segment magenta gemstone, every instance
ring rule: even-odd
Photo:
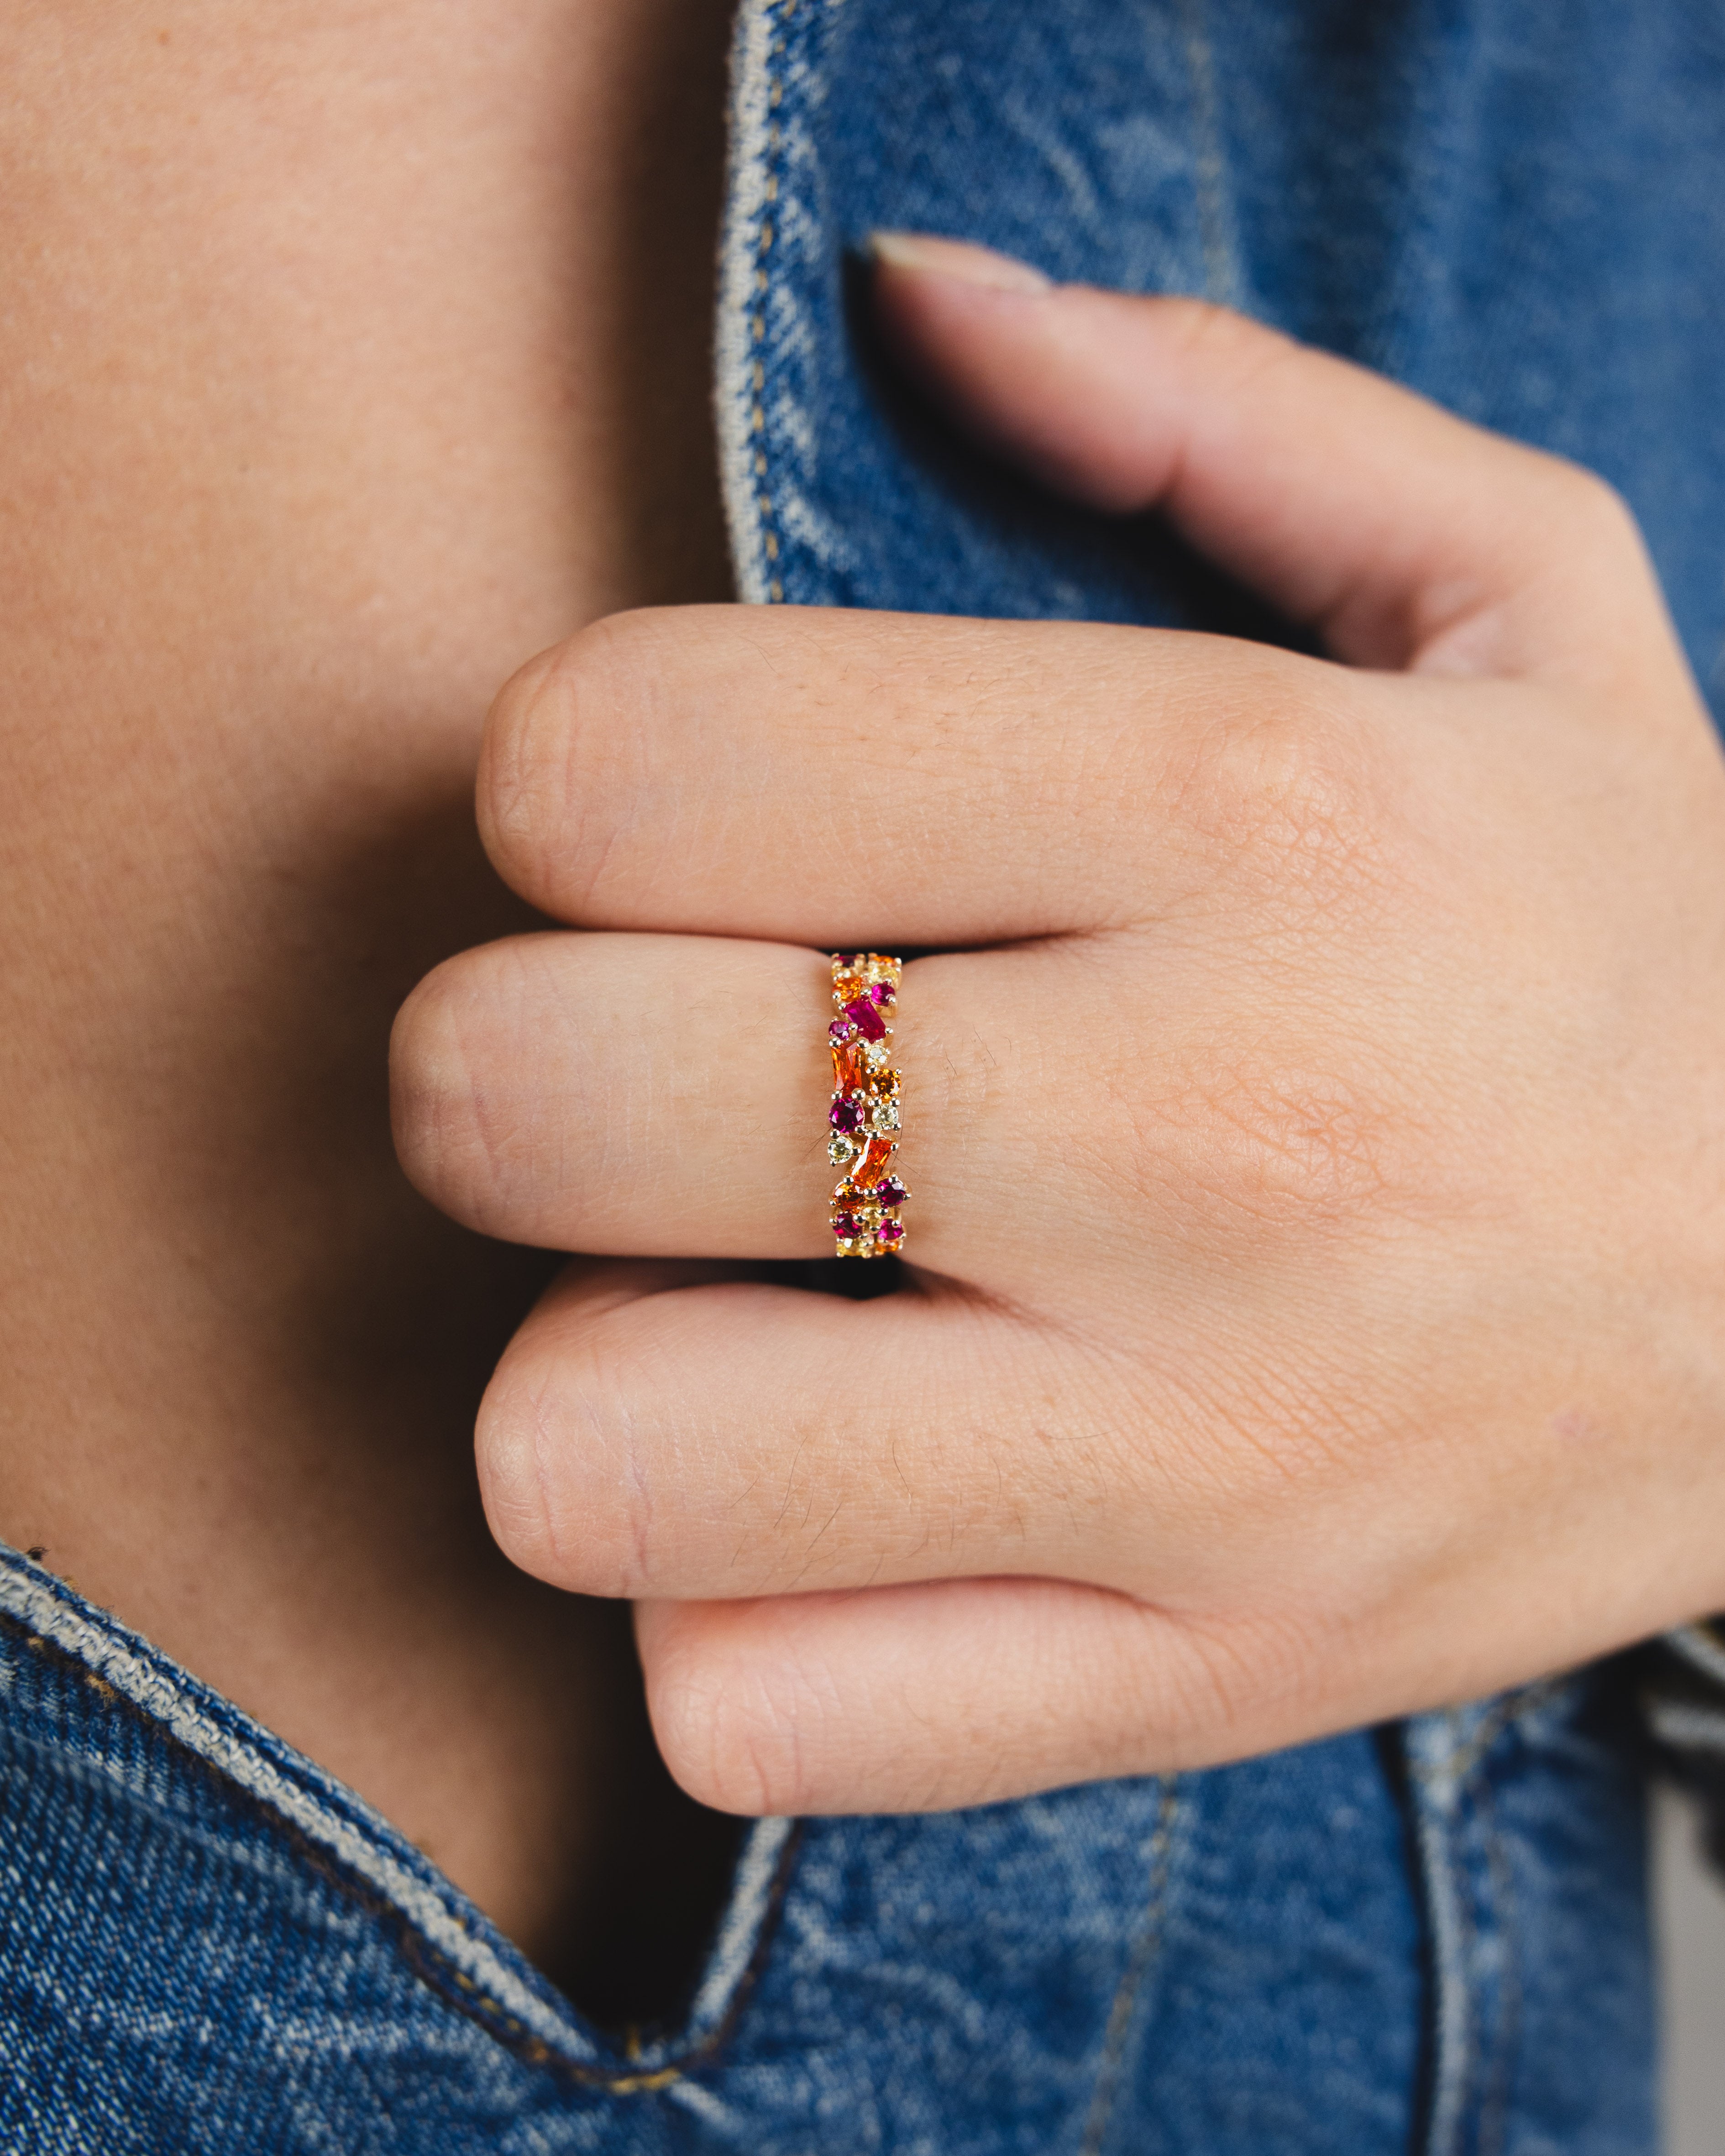
[[[884,1206],[896,1206],[905,1202],[908,1195],[906,1188],[896,1177],[888,1176],[879,1183],[872,1194],[879,1204]]]
[[[863,1121],[860,1104],[852,1097],[842,1096],[834,1100],[829,1113],[829,1122],[834,1130],[843,1132],[855,1132]]]
[[[853,1021],[860,1033],[868,1040],[877,1041],[885,1038],[886,1027],[875,1005],[866,995],[857,998],[844,1006],[845,1014]]]
[[[834,954],[834,963],[843,970],[852,970],[860,961],[860,954],[855,952],[840,952]]]
[[[894,993],[893,988],[890,983],[881,983],[872,985],[866,992],[869,998],[878,1007],[885,1005],[891,1000]]]
[[[843,1040],[850,1037],[854,1029],[851,1021],[842,1017],[833,1021],[829,1027],[829,1037],[836,1040]]]
[[[902,1240],[905,1231],[903,1226],[898,1222],[889,1220],[881,1223],[877,1230],[877,1240],[883,1245],[896,1245]]]
[[[835,1238],[840,1240],[851,1240],[857,1235],[859,1224],[855,1215],[842,1212],[834,1216],[833,1227]]]

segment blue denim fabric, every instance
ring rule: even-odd
[[[1546,1687],[1394,1735],[1357,1734],[1222,1771],[1070,1790],[1029,1802],[928,1818],[765,1823],[752,1833],[706,1976],[685,2026],[629,2053],[584,2024],[424,1856],[337,1784],[26,1559],[0,1552],[0,2148],[34,2156],[240,2156],[240,2152],[740,2156],[1262,2156],[1265,2151],[1403,2156],[1415,2148],[1592,2156],[1649,2147],[1640,1797],[1615,1690],[1601,1677]]]
[[[946,1817],[762,1824],[748,1841],[706,1974],[684,2025],[627,2050],[583,2021],[421,1854],[340,1786],[25,1558],[0,1552],[0,2148],[38,2152],[586,2152],[880,2156],[1640,2156],[1654,2146],[1640,1774],[1622,1686],[1610,1670],[1204,1774],[1106,1784]],[[1153,530],[1060,509],[951,447],[875,368],[850,321],[848,252],[872,225],[922,226],[1004,245],[1065,276],[1222,297],[1389,371],[1488,423],[1584,459],[1617,482],[1642,518],[1697,672],[1724,692],[1725,18],[1698,0],[1627,11],[1599,0],[1291,4],[1245,0],[744,0],[718,346],[720,429],[741,589],[752,599],[1186,624],[1276,635],[1278,625]]]
[[[951,444],[855,349],[845,259],[875,228],[933,230],[1005,249],[1061,279],[1213,297],[1399,378],[1472,419],[1586,463],[1620,488],[1642,524],[1697,675],[1725,712],[1725,19],[1715,0],[1659,0],[1629,13],[1612,0],[786,0],[745,10],[721,340],[721,420],[742,590],[750,598],[1033,618],[1091,619],[1275,633],[1260,612],[1153,531],[1070,511]]]

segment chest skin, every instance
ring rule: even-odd
[[[260,13],[234,0],[170,0],[158,8],[59,0],[0,27],[0,592],[1,829],[0,1190],[0,1536],[27,1548],[379,1805],[531,1952],[554,1962],[604,1871],[620,1783],[644,1772],[624,1640],[608,1615],[525,1581],[494,1553],[478,1511],[469,1443],[479,1391],[546,1265],[455,1230],[408,1191],[388,1133],[385,1050],[393,1011],[414,980],[448,952],[521,924],[472,834],[472,767],[490,695],[533,652],[619,606],[728,595],[708,408],[712,250],[721,181],[725,9],[711,0],[292,0]]]

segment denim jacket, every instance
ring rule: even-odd
[[[1639,1729],[1627,1675],[1609,1668],[1222,1769],[1086,1787],[945,1816],[763,1822],[752,1830],[696,1994],[677,2025],[626,2041],[588,2024],[424,1856],[345,1789],[25,1557],[0,1553],[0,2148],[25,2151],[657,2156],[1637,2156],[1654,2147]],[[738,23],[716,384],[738,586],[748,600],[1177,624],[1276,638],[1281,626],[1156,529],[1062,507],[952,444],[876,367],[852,306],[856,245],[874,226],[921,228],[991,243],[1066,279],[1210,295],[1385,371],[1476,418],[1594,465],[1640,516],[1696,671],[1717,701],[1725,690],[1725,20],[1709,0],[745,0]]]

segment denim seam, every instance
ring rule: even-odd
[[[191,1771],[221,1783],[302,1866],[385,1929],[414,1978],[448,2007],[529,2066],[544,2066],[568,2081],[615,2096],[637,2096],[665,2087],[715,2060],[736,2025],[763,1958],[796,1848],[796,1836],[786,1840],[777,1869],[772,1904],[722,2019],[695,2047],[665,2067],[624,2072],[584,2064],[527,2031],[423,1934],[407,1913],[311,1835],[201,1755],[180,1746],[157,1718],[49,1640],[25,1632],[26,1647],[59,1657],[117,1713],[134,1717],[156,1741],[182,1750]],[[24,1630],[16,1618],[0,1612],[0,1629]]]
[[[774,218],[780,191],[783,136],[778,114],[783,98],[784,27],[794,14],[800,0],[744,0],[733,38],[727,198],[720,264],[718,317],[715,334],[715,401],[721,475],[735,577],[740,598],[749,603],[778,603],[784,598],[782,582],[769,572],[781,549],[767,481],[765,390],[769,259],[776,235]]]
[[[582,2082],[628,2094],[661,2087],[714,2058],[735,2027],[773,1932],[798,1847],[798,1822],[763,1820],[749,1836],[710,1967],[681,2030],[643,2052],[641,2064],[622,2072],[600,2059],[582,2027],[536,1996],[429,1883],[417,1880],[378,1841],[393,1831],[351,1794],[352,1819],[267,1758],[241,1711],[223,1702],[221,1718],[193,1695],[163,1656],[35,1567],[0,1552],[0,1613],[36,1651],[50,1650],[72,1666],[112,1711],[131,1712],[280,1828],[315,1870],[388,1923],[405,1962],[441,1999],[518,2056]]]
[[[1404,382],[1411,380],[1408,347],[1419,295],[1431,280],[1436,253],[1430,203],[1449,200],[1447,142],[1435,119],[1443,88],[1440,67],[1430,64],[1420,70],[1413,85],[1404,134],[1413,149],[1402,182],[1400,248],[1384,285],[1375,324],[1352,356],[1360,363]]]
[[[1404,1726],[1404,1750],[1415,1811],[1415,1826],[1431,1946],[1434,1989],[1430,2090],[1421,2156],[1457,2156],[1472,2107],[1480,2107],[1478,2143],[1483,2155],[1497,2071],[1483,2057],[1475,1968],[1478,1928],[1460,1843],[1469,1810],[1477,1812],[1486,1839],[1487,1875],[1502,1922],[1513,1922],[1513,1902],[1502,1892],[1510,1877],[1482,1770],[1491,1750],[1503,1735],[1559,1693],[1574,1678],[1568,1673],[1534,1681],[1502,1696],[1469,1731],[1465,1714],[1455,1709],[1415,1717]],[[1513,2038],[1508,2023],[1520,2010],[1507,1993],[1493,2052]],[[1515,1943],[1505,1938],[1506,1969]]]
[[[401,1907],[331,1849],[208,1757],[180,1742],[158,1716],[91,1671],[85,1661],[8,1610],[0,1612],[0,1633],[18,1635],[27,1651],[45,1657],[88,1687],[110,1713],[141,1725],[147,1742],[167,1745],[182,1755],[186,1770],[221,1785],[231,1800],[243,1805],[264,1832],[275,1835],[300,1864],[391,1931],[394,1944],[418,1979],[488,2034],[536,2063],[550,2056],[543,2040],[529,2034],[430,1942]],[[99,1759],[85,1765],[112,1779],[112,1770]]]
[[[1105,2030],[1102,2052],[1079,2156],[1099,2156],[1118,2097],[1122,2063],[1140,1991],[1159,1950],[1163,1936],[1174,1828],[1182,1800],[1178,1776],[1165,1783],[1149,1847],[1149,1879],[1144,1917],[1111,2003]]]
[[[660,2092],[716,2062],[734,2033],[768,1953],[802,1843],[803,1821],[783,1822],[788,1830],[780,1839],[762,1845],[774,1852],[768,1895],[746,1959],[732,1969],[721,1949],[699,1992],[689,2025],[698,2028],[704,2004],[711,1992],[724,1992],[722,2010],[705,2036],[663,2064],[620,2074],[607,2074],[561,2061],[552,2062],[576,2080],[619,2097]],[[651,2054],[644,2049],[643,2061]]]
[[[1500,2156],[1506,2142],[1516,2051],[1521,2035],[1522,1995],[1514,1879],[1488,1776],[1483,1770],[1475,1777],[1476,1809],[1484,1834],[1486,1876],[1492,1892],[1491,1915],[1502,1947],[1497,2027],[1486,2061],[1483,2056],[1477,2140],[1479,2156]]]
[[[133,1645],[89,1605],[66,1599],[66,1590],[8,1567],[0,1568],[0,1605],[24,1625],[99,1676],[173,1736],[185,1750],[200,1757],[327,1849],[407,1913],[424,1936],[476,1981],[508,2002],[506,2008],[542,2038],[567,2041],[567,2028],[476,1939],[438,1895],[375,1844],[357,1820],[343,1818],[222,1723],[177,1682],[152,1652]]]
[[[1466,2121],[1477,2119],[1481,2095],[1487,2076],[1486,2054],[1487,2040],[1478,1984],[1482,1914],[1475,1877],[1462,1848],[1463,1832],[1471,1805],[1471,1774],[1479,1752],[1478,1738],[1456,1753],[1451,1777],[1455,1803],[1450,1812],[1445,1856],[1455,1878],[1458,1953],[1455,1973],[1461,1991],[1461,2021],[1466,2035],[1455,2084],[1455,2115],[1458,2146],[1466,2138]],[[1459,1733],[1463,1718],[1457,1713],[1449,1718],[1452,1732]],[[1476,2135],[1475,2156],[1481,2156]]]
[[[1204,267],[1205,296],[1214,303],[1237,307],[1240,304],[1240,279],[1228,199],[1227,167],[1221,129],[1214,46],[1205,19],[1206,0],[1179,0],[1184,48],[1194,102],[1194,176],[1200,249]]]
[[[1430,1763],[1414,1755],[1411,1747],[1423,1743],[1431,1730],[1441,1727],[1453,1742],[1458,1719],[1452,1712],[1405,1724],[1403,1743],[1415,1800],[1415,1826],[1431,1944],[1433,1987],[1430,2093],[1420,2156],[1454,2156],[1467,2085],[1471,2042],[1471,1992],[1466,1976],[1466,1918],[1450,1851],[1449,1822],[1441,1815],[1436,1792],[1437,1777]]]
[[[1459,1785],[1468,1776],[1508,1727],[1545,1704],[1574,1680],[1571,1672],[1533,1681],[1503,1695],[1481,1719],[1470,1739],[1440,1763],[1412,1762],[1410,1770],[1415,1780],[1426,1784],[1445,1783]],[[1451,1728],[1459,1732],[1462,1717],[1452,1709],[1444,1717]]]

